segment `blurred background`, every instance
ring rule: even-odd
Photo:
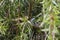
[[[60,0],[0,0],[0,40],[60,40]]]

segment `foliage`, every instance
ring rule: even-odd
[[[60,6],[60,0],[0,0],[0,40],[60,40],[60,17],[59,19],[60,15],[60,8],[59,10]]]

